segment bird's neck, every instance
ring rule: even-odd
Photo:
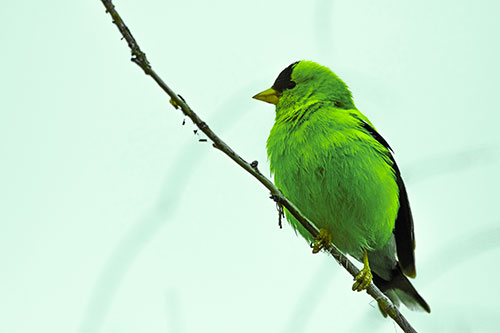
[[[283,105],[277,105],[276,109],[276,113],[275,122],[284,122],[296,124],[296,123],[304,120],[312,110],[317,108],[323,103],[319,101],[310,100],[308,101],[288,103]]]

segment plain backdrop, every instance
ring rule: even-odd
[[[2,3],[0,22],[0,332],[103,333],[160,332],[399,332],[392,320],[382,318],[375,303],[367,294],[350,292],[352,278],[326,254],[312,255],[308,246],[287,224],[279,230],[276,209],[266,189],[198,134],[190,121],[168,103],[169,98],[130,59],[130,52],[100,1],[10,1]],[[115,5],[159,75],[192,106],[217,134],[248,161],[258,160],[261,171],[269,176],[265,144],[274,120],[274,106],[250,99],[254,94],[268,88],[282,69],[299,59],[314,60],[333,69],[350,87],[357,107],[369,117],[394,150],[407,187],[415,219],[417,274],[414,284],[432,307],[431,315],[400,309],[417,330],[424,332],[486,332],[498,329],[498,257],[500,253],[498,203],[500,155],[498,121],[500,4],[495,1],[245,1],[201,1],[115,0]]]

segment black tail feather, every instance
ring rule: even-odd
[[[397,305],[401,302],[411,309],[416,309],[423,310],[430,313],[430,308],[426,301],[422,297],[413,286],[406,276],[402,272],[400,267],[398,265],[392,270],[390,281],[383,279],[374,272],[372,272],[373,276],[373,281],[376,286]]]

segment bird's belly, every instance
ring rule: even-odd
[[[280,161],[275,161],[275,183],[291,201],[319,228],[324,228],[331,233],[334,244],[343,252],[359,257],[363,248],[371,250],[379,249],[385,245],[391,236],[399,206],[398,190],[392,169],[384,159],[369,149],[357,149],[356,153],[346,154],[340,150],[330,156],[325,157],[313,156],[308,157],[301,154],[294,154],[290,156],[281,156]],[[287,219],[298,232],[310,242],[311,236],[291,214],[287,214]]]

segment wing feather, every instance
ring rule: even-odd
[[[400,267],[405,275],[411,277],[415,277],[416,275],[414,252],[415,246],[414,225],[411,210],[407,193],[401,174],[393,155],[392,154],[392,149],[387,142],[371,125],[360,119],[362,127],[376,140],[388,150],[388,154],[392,162],[392,167],[394,171],[399,191],[399,208],[395,223],[395,227],[393,231],[395,236],[397,252]]]

